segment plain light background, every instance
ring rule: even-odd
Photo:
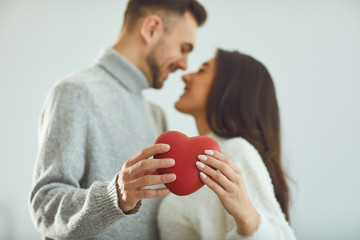
[[[199,29],[195,49],[189,58],[188,71],[197,70],[200,64],[214,55],[217,47],[229,50],[239,50],[256,58],[267,66],[275,83],[281,112],[284,166],[297,184],[291,184],[293,198],[291,212],[291,222],[298,239],[360,239],[360,191],[360,152],[359,148],[360,120],[360,1],[279,1],[201,0],[210,15],[206,25]],[[57,80],[78,69],[89,66],[98,55],[102,47],[112,45],[120,30],[127,1],[63,0],[31,0],[0,0],[0,192],[0,239],[39,239],[40,235],[34,229],[29,216],[28,201],[37,149],[37,125],[41,107],[48,91]],[[170,129],[182,131],[190,136],[197,134],[194,122],[191,117],[175,112],[173,105],[183,91],[184,86],[181,80],[182,71],[170,76],[162,90],[146,90],[146,97],[162,106],[166,111]]]

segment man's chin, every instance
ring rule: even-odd
[[[167,75],[162,76],[158,81],[161,85],[162,87],[164,83],[167,79],[169,74],[165,74]]]
[[[152,87],[152,88],[157,89],[161,89],[163,86],[163,82],[158,81],[154,83]]]
[[[164,77],[162,77],[158,78],[155,82],[154,80],[153,88],[158,89],[162,88],[164,84],[165,80],[166,82],[167,76],[167,75]]]

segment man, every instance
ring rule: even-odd
[[[164,117],[160,108],[145,101],[140,91],[148,87],[161,88],[169,73],[187,68],[187,57],[193,48],[197,27],[202,25],[206,19],[206,10],[195,0],[130,0],[126,10],[123,28],[118,39],[112,48],[104,50],[93,66],[73,74],[57,83],[50,92],[45,102],[40,120],[39,133],[39,151],[35,168],[30,201],[30,210],[34,224],[46,239],[158,239],[156,216],[159,199],[170,192],[165,188],[154,189],[154,185],[175,181],[175,174],[158,175],[156,169],[174,166],[174,159],[151,159],[150,156],[168,151],[170,147],[162,144],[152,145],[157,135],[166,129]]]

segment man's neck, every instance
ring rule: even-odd
[[[146,64],[144,60],[146,58],[142,54],[141,48],[137,42],[136,43],[137,40],[130,37],[125,37],[121,35],[114,45],[113,44],[112,48],[123,56],[136,67],[144,74],[148,81],[149,81],[150,78],[149,71],[145,69]]]
[[[136,67],[139,68],[139,63],[137,55],[134,49],[136,49],[133,45],[129,40],[123,38],[119,38],[116,42],[112,47],[112,48],[123,56]]]

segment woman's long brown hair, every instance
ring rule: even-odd
[[[270,175],[274,187],[276,199],[278,201],[287,220],[289,220],[289,191],[284,172],[282,168],[281,161],[280,124],[279,110],[274,85],[271,76],[263,64],[251,57],[235,51],[230,52],[219,49],[216,56],[216,72],[207,103],[207,120],[212,131],[218,135],[225,138],[242,137],[252,144],[258,151]]]

